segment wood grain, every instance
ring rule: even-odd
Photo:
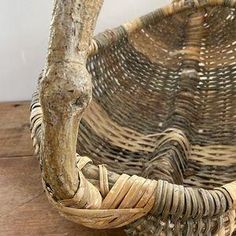
[[[32,144],[30,139],[29,122],[29,102],[22,102],[20,103],[1,103],[0,106],[0,157],[23,156],[32,156],[33,152]]]
[[[58,235],[77,236],[103,236],[101,235],[110,236],[120,236],[124,235],[123,231],[117,230],[111,230],[102,231],[89,229],[68,221],[59,215],[57,211],[50,205],[47,200],[41,184],[41,176],[37,159],[32,154],[32,147],[28,125],[29,114],[28,110],[29,104],[27,101],[22,103],[14,103],[0,104],[0,140],[1,144],[0,155],[0,236],[19,236],[23,235],[36,236],[47,235],[54,236]]]

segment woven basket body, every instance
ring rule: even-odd
[[[71,220],[89,227],[100,228],[113,228],[125,226],[127,234],[134,235],[231,235],[235,227],[235,223],[236,169],[236,1],[177,2],[112,30],[100,34],[88,42],[87,53],[81,55],[83,63],[79,63],[76,87],[87,87],[82,83],[85,73],[80,66],[87,70],[92,79],[92,101],[85,96],[76,96],[76,100],[70,99],[62,91],[73,93],[74,89],[67,89],[68,81],[62,86],[56,78],[60,73],[65,75],[66,80],[77,66],[70,70],[66,67],[56,68],[51,76],[56,61],[48,58],[48,64],[39,83],[39,90],[35,94],[32,105],[32,135],[36,151],[39,155],[43,173],[44,186],[50,201],[64,216]],[[62,189],[71,180],[70,168],[76,166],[76,181],[71,181],[68,188]],[[61,99],[50,103],[49,98],[59,95]],[[61,89],[49,97],[47,90],[54,91],[56,87]],[[75,150],[78,129],[77,156],[71,157]],[[60,44],[52,35],[52,46]],[[56,1],[55,13],[63,4]],[[83,101],[87,99],[90,104],[85,110]],[[70,153],[67,158],[64,154],[63,148]],[[57,108],[53,103],[63,104]],[[73,183],[78,187],[73,192]],[[70,133],[70,126],[76,131]],[[83,32],[83,27],[79,27],[79,32]],[[52,160],[61,159],[55,164]],[[83,5],[85,1],[76,1]],[[59,59],[57,64],[64,64]],[[83,34],[77,34],[78,39]],[[72,147],[68,149],[68,142]]]

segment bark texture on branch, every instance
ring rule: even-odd
[[[52,21],[47,61],[40,87],[40,100],[43,112],[43,129],[41,151],[41,155],[43,170],[43,176],[44,180],[52,191],[54,196],[59,199],[72,198],[78,187],[78,172],[76,168],[76,145],[79,123],[84,110],[90,102],[92,94],[91,92],[92,88],[91,79],[86,69],[86,61],[91,40],[97,17],[102,4],[102,0],[56,0]]]

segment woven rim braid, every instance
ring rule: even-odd
[[[41,166],[44,189],[51,204],[67,219],[91,228],[100,229],[126,227],[127,234],[134,235],[231,235],[235,229],[236,189],[236,128],[236,0],[176,1],[169,5],[112,30],[106,31],[91,39],[94,26],[102,1],[69,0],[67,6],[60,0],[56,0],[54,11],[47,64],[39,80],[38,90],[34,93],[31,108],[31,129],[33,144]],[[93,89],[90,82],[92,76]],[[91,101],[91,89],[93,97]]]

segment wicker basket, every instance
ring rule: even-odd
[[[232,235],[235,228],[236,190],[236,150],[236,0],[198,0],[178,1],[119,27],[105,32],[92,39],[93,31],[103,0],[55,0],[47,61],[46,65],[38,84],[38,89],[34,95],[31,109],[32,139],[41,164],[43,184],[49,200],[62,215],[73,221],[86,226],[99,229],[124,227],[128,235]]]

